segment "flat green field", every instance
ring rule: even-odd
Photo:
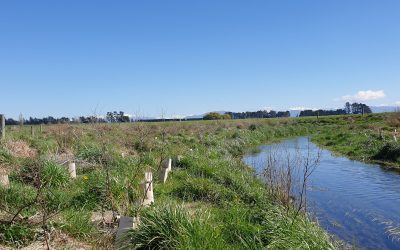
[[[28,126],[7,127],[6,139],[0,145],[0,171],[9,174],[10,188],[0,188],[0,248],[13,248],[32,245],[51,246],[55,248],[113,249],[116,226],[107,216],[116,214],[141,218],[139,228],[130,232],[131,241],[124,244],[127,249],[169,248],[181,249],[337,249],[340,243],[334,240],[315,223],[290,204],[283,203],[270,193],[269,187],[254,176],[254,172],[241,161],[243,154],[254,146],[296,136],[310,135],[313,141],[335,152],[357,160],[376,162],[391,168],[400,168],[400,144],[394,140],[393,133],[400,125],[400,113],[326,117],[209,121],[149,123],[72,125],[63,124],[34,127],[34,136]],[[153,171],[155,203],[150,207],[144,208],[138,203],[143,195],[140,187],[145,171]],[[174,158],[173,170],[165,184],[157,180],[163,159]],[[70,179],[66,165],[70,161],[76,161],[77,179]],[[178,156],[182,156],[181,162],[174,159]]]

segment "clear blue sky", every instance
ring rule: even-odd
[[[235,0],[219,1],[104,1],[98,0],[55,1],[0,1],[0,113],[5,113],[9,117],[18,117],[19,112],[26,116],[63,116],[90,115],[97,107],[97,112],[104,113],[110,110],[118,110],[150,116],[199,114],[215,110],[244,111],[271,107],[278,110],[288,109],[293,107],[324,108],[343,106],[344,100],[362,100],[370,105],[393,104],[400,101],[400,1],[373,0],[301,1],[294,0],[258,1],[239,1]]]

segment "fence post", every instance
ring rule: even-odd
[[[34,126],[32,124],[31,129],[31,136],[34,137]]]
[[[5,116],[2,114],[0,114],[0,140],[4,139],[5,137]]]
[[[397,133],[398,135],[397,130],[396,128],[394,131],[394,132],[393,136],[396,143],[397,141]]]

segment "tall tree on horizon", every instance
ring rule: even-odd
[[[346,102],[345,106],[345,110],[347,114],[350,114],[351,112],[351,104],[348,102]]]

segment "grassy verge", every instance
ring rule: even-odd
[[[386,114],[373,114],[362,116],[337,117],[323,118],[321,122],[325,124],[313,132],[313,141],[335,152],[346,156],[352,159],[379,164],[385,167],[400,170],[400,143],[395,141],[394,136],[394,130],[399,131],[400,125],[400,113],[390,113]],[[396,134],[399,141],[400,139],[400,134]]]

